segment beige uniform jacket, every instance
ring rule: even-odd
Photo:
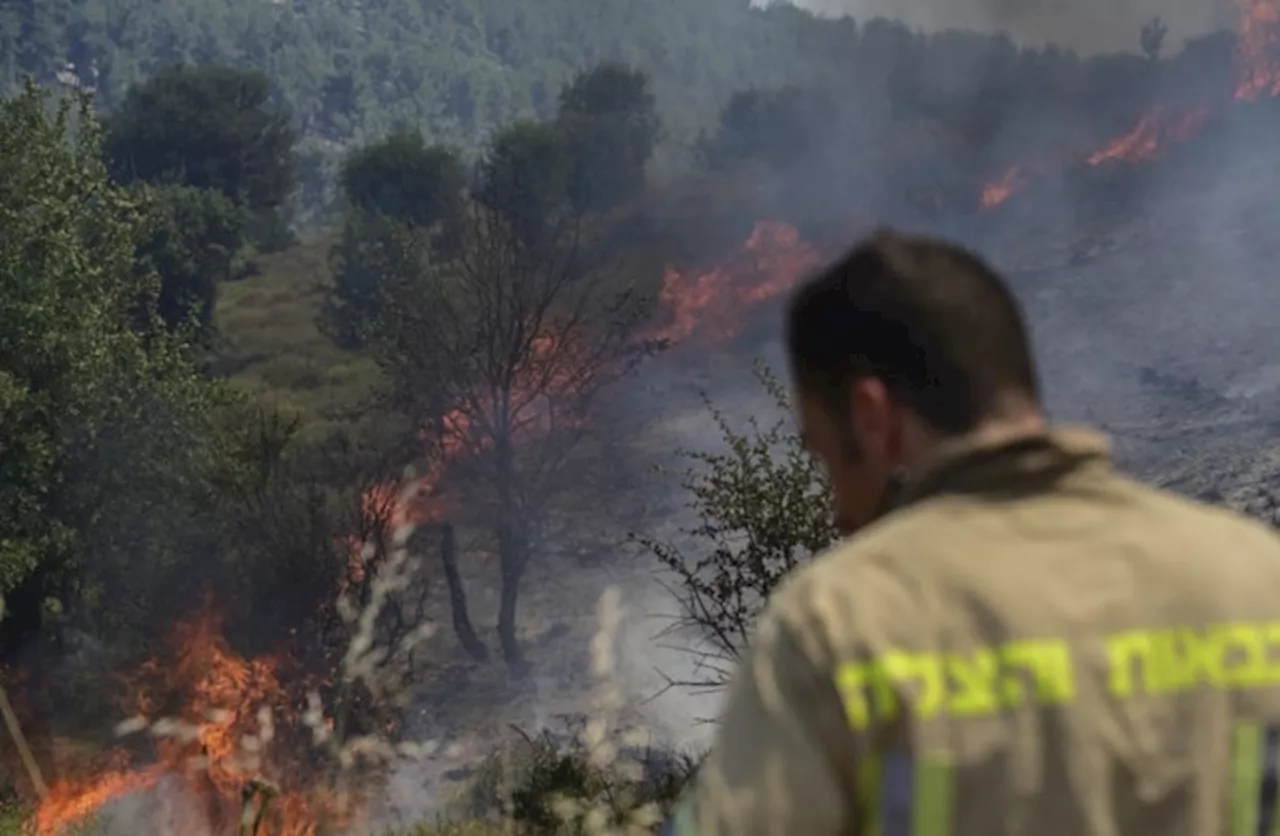
[[[1270,724],[1280,722],[1280,543],[1270,529],[1234,514],[1141,485],[1111,469],[1105,440],[1086,431],[1062,431],[998,448],[954,448],[912,488],[908,505],[798,571],[772,599],[728,697],[716,743],[673,823],[679,836],[833,836],[838,833],[895,836],[1251,836],[1280,833],[1274,810],[1277,736]]]

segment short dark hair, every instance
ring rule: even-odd
[[[879,378],[893,395],[941,433],[959,434],[973,429],[996,410],[999,398],[1012,392],[1039,402],[1039,385],[1022,310],[1004,281],[981,257],[963,247],[944,240],[881,229],[796,290],[790,302],[786,326],[786,340],[792,374],[801,390],[822,398],[827,405],[843,413],[848,407],[849,386],[856,378]]]

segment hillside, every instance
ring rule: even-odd
[[[1062,49],[1018,50],[1009,38],[948,31],[925,37],[886,21],[833,20],[738,1],[534,0],[211,0],[20,0],[0,6],[4,84],[29,70],[50,84],[4,101],[0,130],[2,253],[0,404],[21,462],[0,480],[2,681],[54,791],[43,799],[26,763],[0,755],[0,803],[26,803],[46,836],[92,812],[110,836],[152,832],[161,809],[181,818],[178,836],[221,836],[268,779],[282,790],[268,833],[358,832],[348,814],[406,827],[445,812],[472,819],[522,797],[541,816],[547,787],[512,788],[506,756],[533,752],[553,774],[581,782],[582,741],[567,733],[586,715],[608,714],[623,749],[653,743],[669,768],[674,750],[701,747],[719,706],[715,664],[731,666],[769,589],[834,538],[821,467],[801,451],[789,407],[752,373],[758,359],[779,369],[782,301],[798,280],[878,224],[939,233],[975,247],[1007,275],[1030,317],[1051,417],[1097,425],[1111,435],[1120,467],[1177,490],[1276,519],[1278,368],[1274,138],[1280,123],[1275,0],[1242,3],[1241,36],[1221,31],[1173,48],[1157,20],[1132,35],[1145,54],[1082,58]],[[697,577],[679,571],[706,559],[738,618],[727,650],[714,631],[687,627]],[[50,118],[48,98],[76,84],[98,88],[105,142]],[[770,566],[754,595],[718,579]],[[684,777],[664,772],[663,805]]]
[[[868,125],[825,117],[800,132],[775,115],[742,116],[770,127],[774,150],[794,159],[814,155],[815,145],[862,157],[898,130],[883,121],[907,123],[912,134],[928,133],[944,123],[953,140],[976,144],[999,165],[1003,139],[1048,120],[1117,130],[1157,83],[1141,56],[1117,56],[1086,61],[1056,48],[1019,51],[1007,37],[950,31],[926,37],[889,21],[822,18],[785,4],[760,9],[744,1],[629,0],[444,0],[440,2],[312,0],[278,3],[259,0],[37,0],[22,0],[0,7],[0,89],[12,90],[23,76],[95,90],[99,106],[110,112],[128,88],[171,63],[218,64],[262,70],[272,82],[276,104],[289,112],[302,135],[299,203],[311,214],[333,201],[333,170],[343,149],[406,127],[420,129],[432,140],[455,144],[473,155],[493,131],[517,118],[546,118],[554,113],[560,89],[576,72],[605,60],[623,61],[649,74],[666,128],[654,171],[680,174],[699,159],[698,137],[717,128],[724,105],[736,91],[787,87],[832,91]],[[921,167],[910,190],[929,190],[945,180]],[[1050,103],[1039,92],[1045,89],[1059,90]]]
[[[273,406],[306,417],[306,433],[315,437],[358,420],[379,374],[370,359],[342,351],[320,331],[317,322],[327,289],[332,285],[329,262],[330,236],[322,235],[285,251],[261,257],[254,276],[223,286],[215,319],[220,336],[216,372],[231,377],[241,390]]]
[[[1121,466],[1155,482],[1269,517],[1277,513],[1273,495],[1280,458],[1274,440],[1280,392],[1274,359],[1280,352],[1270,320],[1280,295],[1266,268],[1280,252],[1271,231],[1280,216],[1263,124],[1247,121],[1136,171],[1114,170],[1106,180],[1029,192],[1005,210],[957,223],[955,230],[1008,267],[1036,330],[1051,410],[1062,421],[1087,421],[1111,433]],[[541,565],[525,607],[525,636],[545,663],[532,689],[511,689],[491,668],[462,661],[448,640],[431,648],[448,676],[424,690],[420,728],[455,745],[452,752],[396,775],[391,806],[411,819],[467,785],[484,753],[503,742],[504,733],[486,733],[486,717],[531,727],[560,728],[556,715],[588,713],[592,705],[584,649],[597,618],[588,603],[608,584],[620,585],[632,613],[624,628],[620,676],[631,700],[624,718],[668,740],[687,741],[688,720],[714,710],[714,703],[676,694],[648,702],[662,688],[652,666],[668,674],[685,670],[686,660],[655,637],[665,624],[645,618],[671,606],[644,562],[628,565],[613,557],[596,566],[591,554],[612,548],[606,539],[586,546],[580,531],[562,542],[569,547]],[[717,436],[697,394],[708,391],[735,423],[772,414],[770,405],[750,383],[749,368],[755,357],[775,358],[773,298],[743,310],[727,292],[710,305],[764,322],[766,337],[688,346],[642,370],[612,402],[646,416],[644,433],[627,444],[655,463],[677,446],[713,447]],[[311,272],[323,243],[311,243],[264,263],[264,273],[227,292],[219,314],[228,340],[243,348],[272,339],[252,332],[270,321],[297,333],[283,370],[314,366],[360,367],[359,361],[340,360],[302,324],[317,306]],[[645,530],[674,534],[682,515],[670,486],[648,478],[630,487],[615,484],[593,494],[593,502],[644,508]],[[277,386],[320,411],[343,397],[340,389],[311,386],[263,363],[246,367],[239,376],[254,386]],[[490,622],[497,597],[491,555],[472,552],[463,571],[480,623]],[[702,252],[703,269],[743,270],[742,240],[715,256]],[[1143,199],[1115,202],[1115,192],[1141,183]],[[748,289],[761,276],[739,271],[736,285]],[[434,801],[424,807],[415,790],[428,785]],[[766,263],[787,263],[777,251]]]

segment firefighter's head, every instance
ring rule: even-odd
[[[900,477],[926,465],[934,448],[951,437],[1041,430],[1044,425],[1031,346],[1022,313],[1006,284],[981,258],[966,249],[941,240],[881,230],[797,289],[789,306],[786,341],[802,432],[809,449],[822,461],[830,477],[837,524],[845,534],[858,530],[884,512]]]

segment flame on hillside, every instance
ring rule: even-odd
[[[1119,164],[1134,165],[1149,162],[1174,145],[1188,141],[1199,134],[1215,109],[1230,101],[1249,101],[1280,96],[1280,0],[1237,0],[1240,16],[1236,56],[1236,80],[1234,88],[1221,102],[1181,108],[1158,104],[1139,117],[1130,130],[1079,156],[1074,162],[1095,166]],[[993,209],[1028,187],[1036,180],[1025,161],[1012,165],[984,186],[978,201],[983,209]]]
[[[1280,96],[1280,0],[1236,0],[1240,10],[1237,81],[1234,97],[1238,100],[1247,101]]]
[[[744,326],[750,309],[787,291],[805,274],[819,267],[824,259],[813,245],[802,240],[797,230],[788,224],[770,221],[756,223],[741,252],[731,260],[705,272],[667,270],[659,296],[668,322],[654,331],[654,338],[680,342],[696,337],[701,340],[726,340],[737,336]]]

